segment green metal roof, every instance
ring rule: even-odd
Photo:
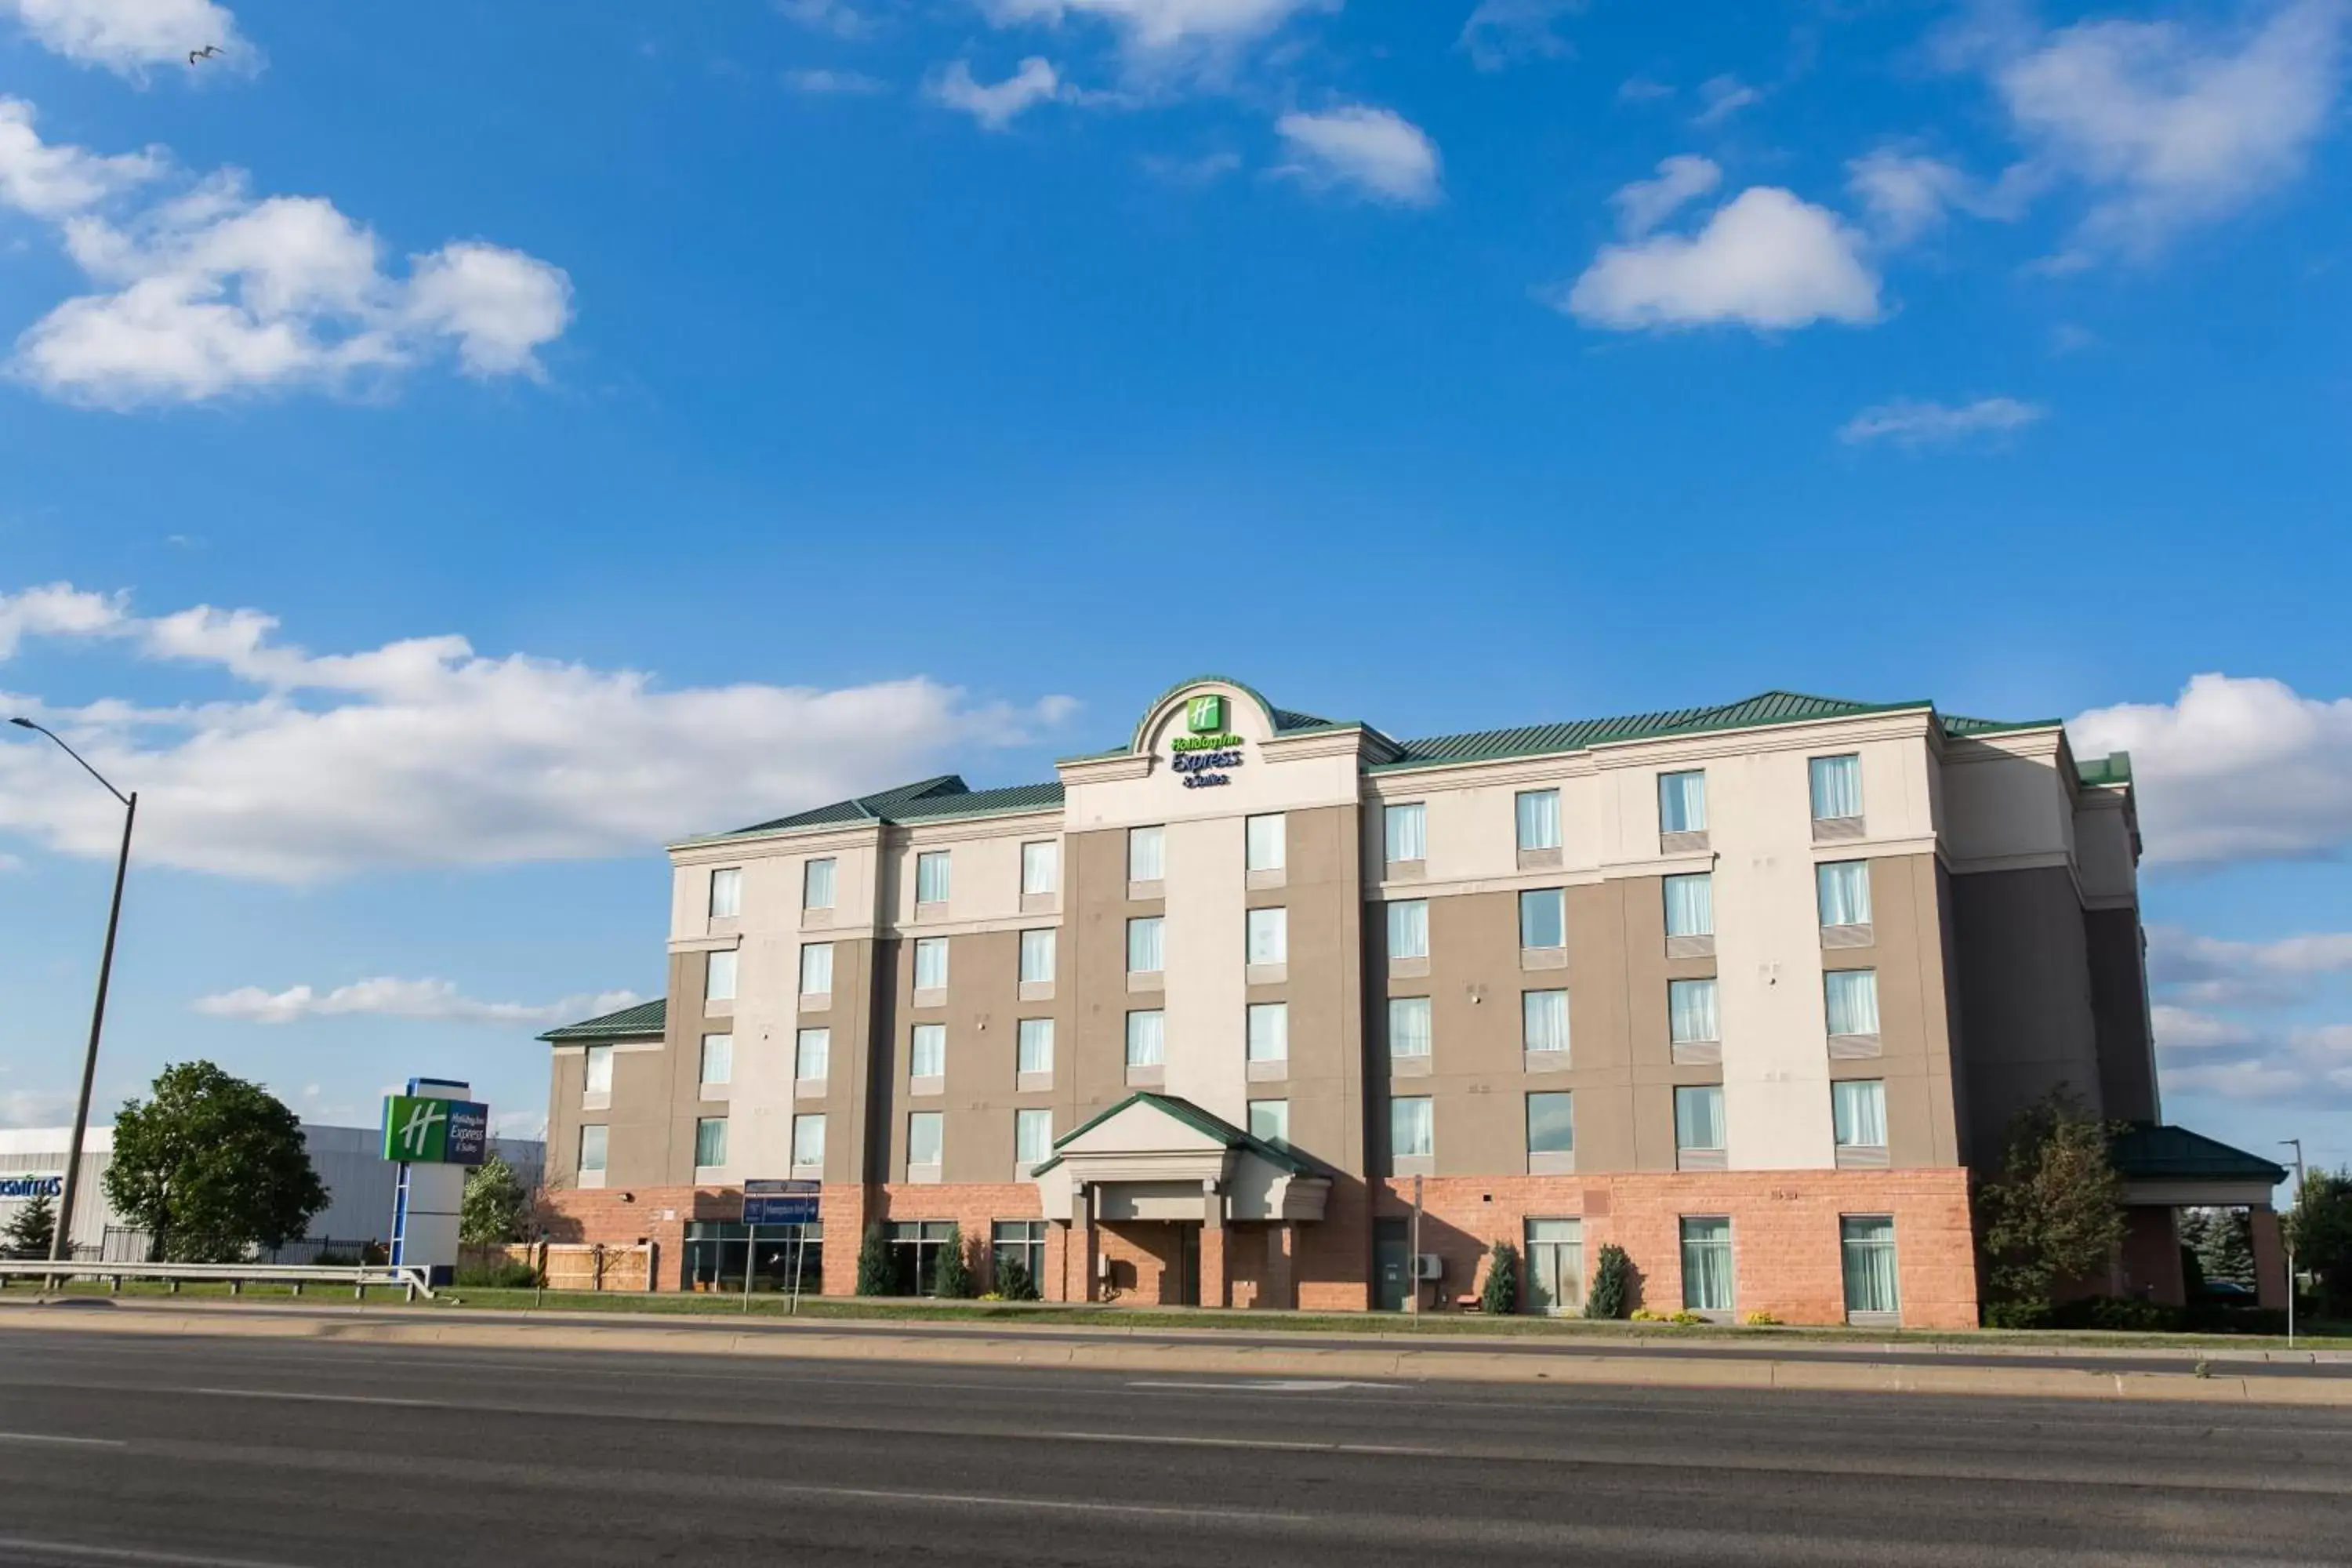
[[[537,1037],[551,1043],[582,1042],[662,1035],[666,1029],[667,998],[656,999],[550,1031]]]
[[[2181,1127],[2151,1123],[2135,1123],[2111,1144],[2111,1158],[2119,1173],[2127,1179],[2189,1181],[2205,1180],[2257,1181],[2273,1186],[2287,1179],[2285,1167]]]
[[[2129,753],[2116,751],[2106,757],[2078,763],[2078,773],[2083,784],[2095,786],[2126,785],[2132,783],[2133,776]]]
[[[1044,1173],[1061,1163],[1061,1147],[1136,1104],[1145,1103],[1230,1149],[1242,1148],[1294,1174],[1319,1174],[1321,1171],[1296,1153],[1255,1136],[1183,1099],[1146,1091],[1136,1091],[1055,1141],[1053,1157],[1032,1167],[1032,1175]]]
[[[1399,759],[1374,766],[1374,772],[1514,757],[1580,752],[1601,743],[1933,708],[1927,700],[1872,704],[1774,689],[1731,704],[1400,741]]]
[[[721,838],[795,828],[866,822],[887,824],[1058,808],[1065,795],[1059,781],[972,792],[959,774],[941,775],[713,836]]]

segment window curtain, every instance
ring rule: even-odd
[[[1419,861],[1425,859],[1425,806],[1416,803],[1386,807],[1384,816],[1386,837],[1386,858],[1389,862]]]
[[[1161,919],[1158,917],[1142,917],[1129,920],[1128,927],[1128,968],[1130,973],[1160,973],[1162,967]]]
[[[927,852],[918,856],[918,880],[917,901],[920,903],[946,902],[950,895],[950,855],[946,852]]]
[[[1128,1017],[1127,1044],[1127,1064],[1131,1067],[1159,1066],[1164,1064],[1164,1014],[1157,1010],[1129,1013]]]
[[[833,951],[831,943],[805,944],[802,949],[800,992],[804,994],[828,994],[832,989]]]
[[[1160,826],[1131,828],[1129,833],[1129,880],[1133,881],[1159,881],[1164,877],[1164,832]]]
[[[945,1033],[944,1025],[922,1024],[912,1026],[910,1055],[910,1076],[917,1078],[943,1076]]]
[[[1684,1219],[1681,1242],[1684,1306],[1692,1310],[1727,1310],[1732,1308],[1733,1288],[1730,1224],[1729,1219]]]
[[[1526,891],[1520,894],[1520,939],[1522,948],[1564,948],[1564,917],[1562,890],[1554,889]]]
[[[1811,785],[1812,814],[1816,820],[1861,817],[1863,814],[1859,757],[1852,754],[1811,759]]]
[[[1561,843],[1558,791],[1525,791],[1517,795],[1517,847],[1522,849],[1545,849],[1559,847]]]
[[[1816,868],[1821,924],[1824,926],[1866,925],[1871,921],[1868,865],[1864,861],[1824,863]]]
[[[822,1165],[824,1160],[825,1119],[824,1114],[807,1114],[795,1117],[793,1121],[792,1163],[800,1166]]]
[[[937,1165],[941,1163],[943,1121],[940,1112],[914,1112],[908,1117],[908,1163],[913,1165]]]
[[[915,944],[914,988],[918,990],[942,990],[948,985],[949,951],[947,939],[919,939]]]
[[[1850,1312],[1895,1312],[1899,1310],[1894,1222],[1890,1216],[1847,1217],[1841,1222],[1846,1310]]]
[[[805,863],[803,884],[803,907],[812,910],[835,908],[836,861],[831,858],[811,860]]]
[[[1285,868],[1286,850],[1286,817],[1279,814],[1251,816],[1246,819],[1246,868],[1250,870],[1273,870]]]
[[[1247,1059],[1254,1062],[1287,1060],[1287,1011],[1286,1003],[1251,1005],[1247,1014]]]
[[[1875,1035],[1880,1031],[1874,971],[1871,970],[1831,971],[1824,976],[1828,1030],[1831,1035]]]
[[[1053,1067],[1054,1023],[1053,1019],[1025,1019],[1019,1022],[1018,1031],[1017,1071],[1023,1073],[1040,1073],[1051,1071]]]
[[[696,1164],[699,1167],[723,1167],[727,1163],[727,1144],[728,1124],[725,1119],[703,1119],[698,1121],[696,1132]]]
[[[1675,1092],[1677,1148],[1692,1150],[1718,1150],[1726,1147],[1722,1089],[1717,1086],[1678,1087]]]
[[[1707,828],[1704,771],[1693,771],[1661,774],[1658,779],[1661,830],[1665,833],[1697,832]]]
[[[1706,936],[1713,934],[1711,888],[1711,875],[1705,873],[1664,877],[1666,931],[1669,936]]]
[[[613,1047],[609,1046],[590,1046],[585,1052],[583,1090],[589,1094],[610,1094],[612,1085]]]
[[[1670,1039],[1677,1043],[1718,1041],[1721,1037],[1717,994],[1717,982],[1712,979],[1669,981]]]
[[[795,1077],[797,1080],[824,1081],[828,1076],[829,1047],[829,1029],[799,1030],[795,1044]]]
[[[1024,983],[1047,983],[1055,979],[1055,932],[1048,930],[1025,931],[1020,935],[1020,980]]]
[[[1016,1112],[1016,1162],[1034,1165],[1050,1158],[1053,1142],[1051,1111],[1044,1110],[1023,1110]]]
[[[1392,902],[1388,905],[1389,954],[1391,958],[1413,959],[1429,957],[1427,900],[1413,900]]]
[[[1836,1146],[1880,1148],[1887,1145],[1883,1080],[1841,1080],[1833,1083],[1833,1135]]]
[[[1401,1098],[1391,1101],[1391,1154],[1396,1157],[1428,1157],[1433,1151],[1432,1103],[1428,1098]]]
[[[580,1148],[579,1169],[583,1172],[603,1172],[606,1167],[609,1128],[604,1124],[583,1125],[580,1131]]]
[[[733,950],[709,952],[706,956],[706,998],[709,1000],[732,1000],[736,994],[738,970],[738,953]]]
[[[701,1046],[700,1081],[703,1085],[722,1085],[731,1082],[732,1036],[729,1034],[711,1034],[703,1036]]]
[[[1523,1048],[1528,1051],[1567,1051],[1570,1047],[1568,992],[1558,990],[1528,992],[1523,994]]]
[[[1058,846],[1049,840],[1023,845],[1023,877],[1022,890],[1024,895],[1046,894],[1055,890],[1058,880]]]
[[[1391,999],[1390,1005],[1389,1049],[1391,1057],[1426,1057],[1431,1051],[1432,1033],[1430,1001],[1427,997]]]
[[[740,870],[737,868],[723,868],[711,872],[709,914],[714,919],[735,918],[740,915]]]

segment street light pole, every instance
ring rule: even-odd
[[[136,791],[126,796],[60,738],[37,722],[19,717],[10,721],[16,726],[45,735],[64,751],[125,806],[125,818],[76,1113],[64,1176],[60,1204],[48,1256],[51,1262],[70,1262],[70,1232],[79,1184],[80,1169],[121,915],[137,805]]]
[[[2287,1342],[2290,1351],[2294,1342],[2296,1279],[2294,1266],[2294,1224],[2287,1226],[2284,1250],[2286,1269],[2287,1322]],[[2294,1148],[2296,1177],[2294,1190],[2294,1215],[2299,1222],[2300,1205],[2304,1196],[2305,1174],[2304,1155],[2300,1138],[2281,1140],[2281,1145]]]

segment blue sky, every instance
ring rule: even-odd
[[[1386,7],[1277,0],[794,0],[682,7],[413,5],[392,24],[341,8],[205,0],[0,0],[0,689],[148,795],[101,1092],[110,1103],[194,1054],[262,1079],[319,1120],[370,1121],[377,1091],[414,1072],[467,1076],[526,1123],[544,1110],[543,1021],[660,980],[665,840],[953,766],[980,784],[1046,777],[1052,756],[1114,740],[1164,685],[1208,668],[1244,676],[1286,703],[1412,733],[1724,700],[1772,686],[2074,721],[2086,750],[2128,745],[2140,765],[2170,1117],[2262,1151],[2299,1134],[2315,1158],[2352,1163],[2352,706],[2341,649],[2351,236],[2341,0],[2096,7],[1895,4],[1657,7],[1510,0]],[[0,1122],[55,1121],[74,1078],[104,899],[110,803],[59,757],[0,744]]]

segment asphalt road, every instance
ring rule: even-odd
[[[1432,1384],[1353,1384],[1132,1373],[137,1336],[0,1329],[0,1563],[152,1568],[519,1564],[1360,1564],[1375,1562],[1927,1565],[2352,1563],[2352,1410]]]

